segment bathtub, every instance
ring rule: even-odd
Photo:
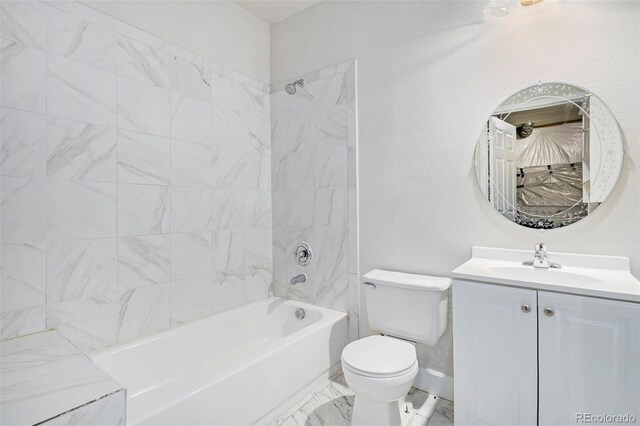
[[[217,314],[202,320],[181,326],[160,334],[91,354],[93,361],[127,388],[127,425],[235,425],[266,424],[340,368],[340,356],[347,339],[347,317],[345,313],[280,298],[270,298]],[[296,319],[295,310],[302,307],[307,315],[302,319]]]

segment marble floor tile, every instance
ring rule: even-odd
[[[339,374],[317,390],[309,394],[278,418],[272,421],[268,426],[319,426],[323,425],[340,426],[349,426],[355,397],[353,392],[347,385],[343,375]],[[403,420],[403,425],[418,426],[453,426],[453,402],[433,396],[416,388],[412,388],[406,397],[405,403],[410,413]]]
[[[438,404],[435,412],[429,421],[428,426],[454,426],[454,406],[453,402],[447,400],[441,399]]]

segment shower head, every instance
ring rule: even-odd
[[[291,95],[295,94],[297,90],[296,87],[297,86],[303,87],[304,85],[304,79],[300,79],[290,83],[286,84],[285,87],[285,91],[290,95]]]

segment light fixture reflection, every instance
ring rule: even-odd
[[[534,5],[539,3],[543,0],[520,0],[520,4],[525,7]]]
[[[509,0],[491,0],[485,8],[483,13],[490,15],[498,17],[503,17],[509,15]]]

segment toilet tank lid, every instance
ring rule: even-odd
[[[374,269],[363,275],[364,282],[367,283],[399,287],[410,288],[419,290],[434,291],[443,291],[447,289],[451,286],[451,279],[449,278],[407,273],[392,271],[378,269]]]

